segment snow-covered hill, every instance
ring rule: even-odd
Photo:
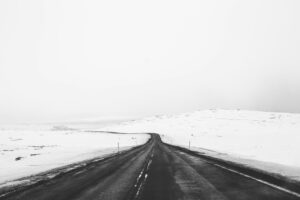
[[[283,174],[300,180],[300,114],[276,113],[252,111],[228,110],[205,110],[171,116],[159,116],[123,123],[116,126],[105,127],[103,130],[108,130],[126,132],[153,132],[160,133],[164,142],[181,146],[189,147],[189,142],[192,149],[239,162],[273,172]]]

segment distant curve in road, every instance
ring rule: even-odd
[[[218,161],[208,160],[200,156],[195,155],[186,150],[165,144],[161,140],[158,134],[151,134],[151,139],[145,144],[132,149],[99,161],[90,161],[86,163],[81,167],[71,170],[49,179],[45,179],[31,185],[25,185],[0,192],[0,199],[11,200],[90,200],[102,199],[106,200],[110,199],[115,200],[175,200],[179,199],[228,200],[293,200],[300,199],[297,195],[299,193],[280,187],[272,187],[273,183],[265,182],[248,175],[222,165]]]

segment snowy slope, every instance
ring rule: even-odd
[[[275,113],[252,111],[226,110],[206,110],[172,116],[158,116],[140,120],[123,123],[117,126],[112,126],[104,128],[104,130],[110,130],[126,132],[156,132],[161,134],[163,141],[172,144],[188,147],[190,143],[192,149],[222,157],[273,172],[283,174],[300,180],[300,114]]]
[[[93,132],[89,132],[66,128],[62,126],[38,126],[34,125],[10,126],[2,126],[0,128],[0,187],[8,181],[41,172],[58,167],[93,158],[103,156],[117,152],[117,147],[119,142],[120,150],[124,150],[137,145],[143,144],[149,139],[149,135],[142,134],[132,134],[124,135],[105,133]]]

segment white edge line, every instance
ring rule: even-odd
[[[222,166],[218,164],[216,164],[212,163],[208,162],[213,165],[229,171],[240,175],[254,180],[269,186],[279,190],[295,196],[298,197],[300,197],[300,194],[295,192],[281,187],[271,183],[267,182],[263,180],[259,179],[253,177],[237,171],[232,169],[230,169],[226,167]]]

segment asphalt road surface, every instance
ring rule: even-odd
[[[299,190],[299,185],[279,181],[263,174],[256,173],[216,160],[203,157],[181,148],[175,147],[162,143],[158,134],[152,134],[151,138],[146,144],[104,159],[88,161],[79,167],[64,172],[49,178],[49,174],[39,176],[39,181],[34,183],[7,189],[0,191],[0,199],[15,200],[87,200],[91,199],[116,200],[166,200],[189,199],[206,200],[210,199],[219,200],[269,200],[293,200],[300,199]]]

